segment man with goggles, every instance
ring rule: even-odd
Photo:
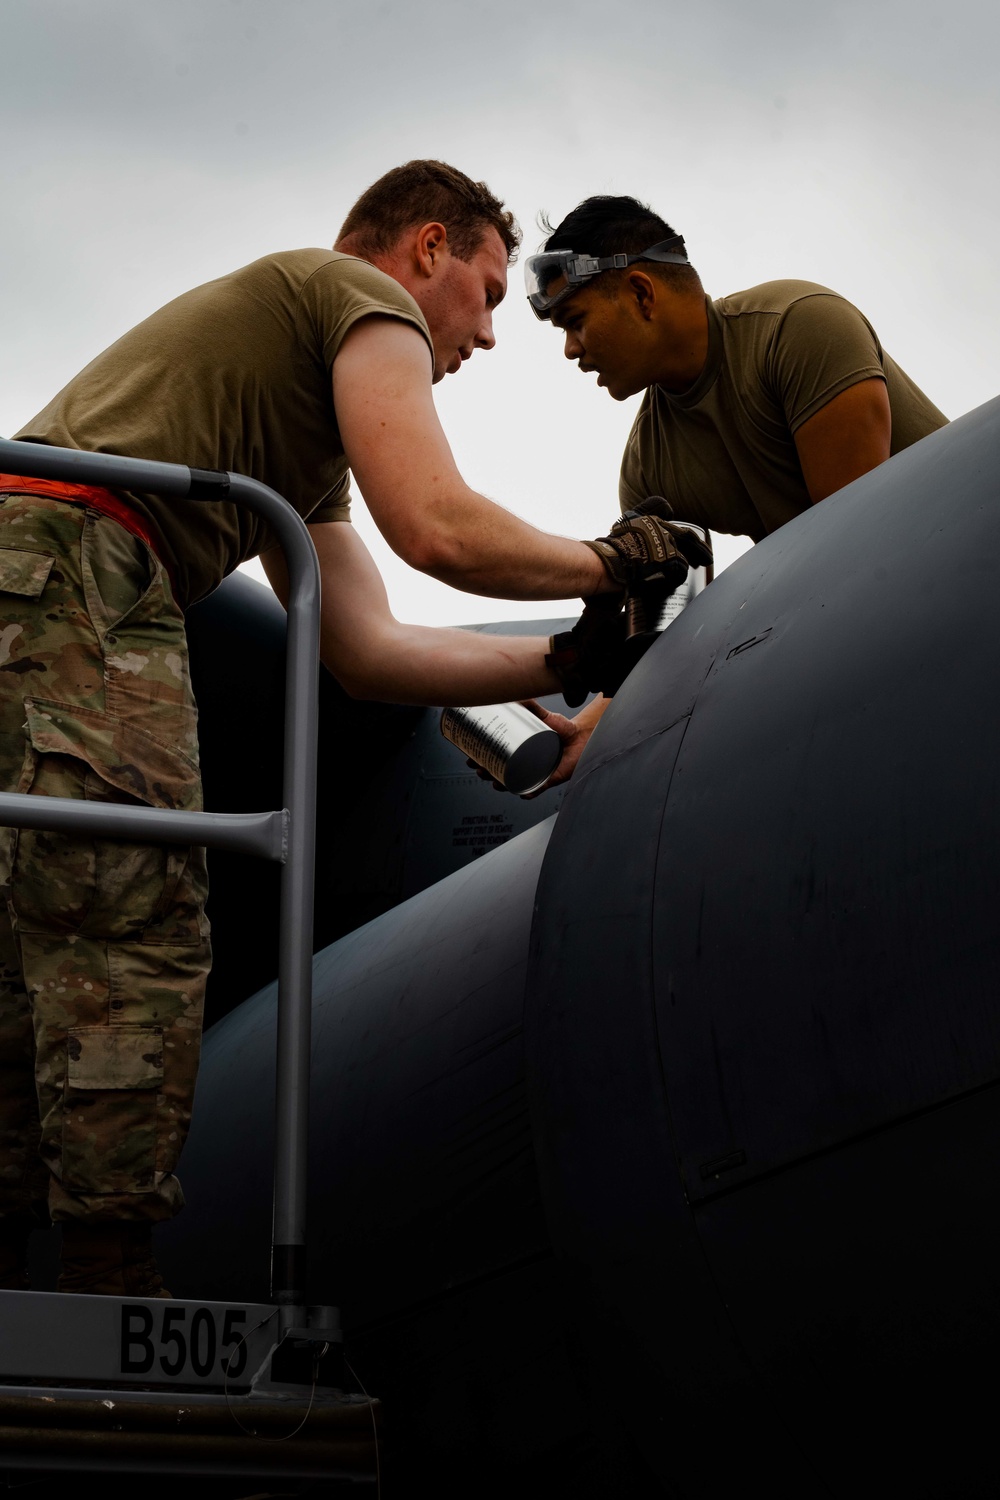
[[[550,318],[552,309],[596,276],[611,270],[621,270],[638,262],[689,265],[682,236],[673,235],[637,254],[617,253],[605,256],[593,256],[577,254],[570,250],[547,251],[529,257],[525,264],[525,277],[528,300],[537,317],[544,321]]]
[[[826,287],[805,281],[777,280],[712,301],[687,257],[683,240],[665,221],[633,197],[601,197],[586,199],[551,232],[542,252],[525,261],[526,289],[534,313],[564,333],[564,353],[619,401],[644,392],[623,457],[618,498],[626,519],[642,508],[702,528],[760,539],[946,422],[946,418],[884,351],[870,323],[856,307]],[[572,721],[556,778],[565,780],[607,704],[598,699]]]

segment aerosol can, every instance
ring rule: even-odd
[[[671,624],[698,593],[702,591],[706,583],[706,569],[692,567],[683,583],[669,594],[665,590],[656,590],[654,585],[646,585],[642,595],[631,595],[626,603],[627,634],[629,638],[661,632]]]
[[[508,791],[522,796],[537,790],[543,785],[559,761],[562,743],[555,731],[547,727],[529,710],[516,702],[466,708],[448,708],[441,713],[441,731],[445,738],[485,770]]]

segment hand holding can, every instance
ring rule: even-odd
[[[542,787],[559,761],[562,751],[562,741],[557,733],[543,724],[530,710],[517,703],[505,703],[466,708],[448,708],[441,713],[441,733],[506,790],[518,795],[526,795]]]

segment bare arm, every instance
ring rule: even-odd
[[[381,575],[363,542],[349,523],[331,522],[309,527],[320,562],[322,579],[321,656],[324,664],[352,696],[389,702],[447,706],[507,701],[559,690],[558,679],[543,665],[549,642],[544,637],[505,637],[460,630],[401,624],[392,616]],[[261,561],[278,597],[287,604],[287,574],[281,550],[277,548],[262,554]]]
[[[891,416],[886,383],[877,377],[862,381],[840,393],[800,427],[793,437],[811,501],[815,504],[885,461],[890,456]]]
[[[342,442],[352,470],[375,521],[393,550],[412,566],[466,592],[515,599],[557,599],[609,591],[613,588],[598,557],[580,542],[541,532],[471,489],[461,477],[439,421],[432,397],[430,352],[417,330],[397,319],[375,316],[362,320],[349,331],[333,364],[333,395]]]

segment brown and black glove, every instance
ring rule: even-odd
[[[572,630],[552,637],[546,663],[559,678],[568,706],[577,708],[591,691],[611,697],[657,635],[650,622],[657,620],[664,602],[684,581],[690,567],[712,566],[712,548],[697,529],[674,521],[670,504],[660,496],[651,496],[615,522],[608,537],[584,543],[596,552],[622,593],[593,596],[585,602],[584,612]],[[622,613],[622,603],[627,602],[628,616]]]
[[[690,567],[711,566],[713,553],[698,530],[675,521],[669,503],[660,496],[651,496],[635,508],[625,512],[613,525],[609,536],[585,542],[601,559],[610,577],[625,594],[632,596],[640,595],[649,584],[664,587],[667,597],[683,582]]]
[[[608,537],[587,543],[601,558],[611,578],[625,589],[626,642],[615,655],[615,672],[605,671],[605,679],[615,685],[606,691],[609,697],[658,637],[659,624],[666,601],[685,581],[690,567],[711,567],[714,558],[709,540],[696,528],[674,520],[671,505],[661,496],[650,496],[615,522]]]
[[[620,596],[601,595],[586,602],[583,613],[575,626],[550,638],[550,650],[544,661],[558,678],[568,706],[574,708],[582,704],[590,692],[599,692],[611,697],[631,668],[626,656],[626,622]]]

